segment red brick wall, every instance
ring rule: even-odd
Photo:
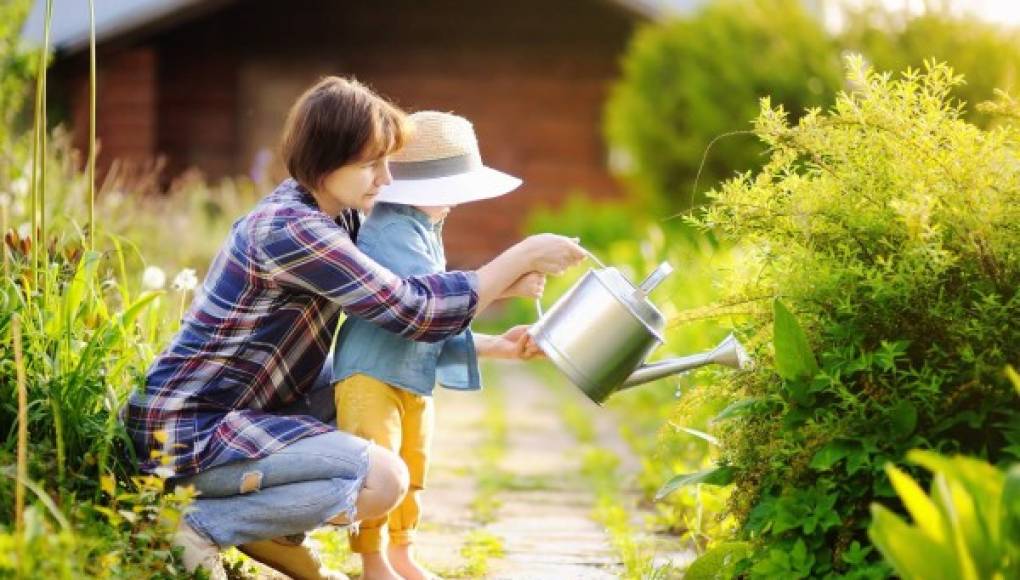
[[[448,253],[452,266],[477,266],[519,238],[522,217],[538,203],[556,203],[574,190],[598,197],[617,195],[618,187],[606,172],[606,150],[601,138],[601,110],[609,87],[617,74],[617,63],[637,19],[613,2],[601,0],[490,2],[387,0],[342,3],[331,0],[246,0],[139,41],[158,57],[158,101],[156,149],[167,156],[169,175],[195,164],[211,177],[248,172],[257,150],[276,147],[287,109],[300,92],[319,77],[327,74],[354,75],[409,110],[432,109],[456,112],[474,121],[486,163],[524,178],[524,186],[503,198],[464,205],[453,212],[446,230]]]
[[[97,70],[97,96],[96,131],[100,147],[97,164],[102,174],[115,159],[127,166],[129,170],[138,169],[152,162],[157,153],[157,53],[152,47],[142,46],[104,55]],[[73,129],[72,138],[75,147],[82,151],[87,151],[89,133],[88,84],[88,62],[79,58],[67,84],[72,95],[70,117]]]

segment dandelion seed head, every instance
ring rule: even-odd
[[[15,179],[11,183],[11,189],[13,194],[18,197],[23,197],[28,194],[29,190],[29,184],[27,180],[23,177]]]
[[[198,283],[196,272],[194,269],[187,268],[180,271],[175,277],[172,284],[173,289],[179,291],[184,292],[194,290]]]
[[[143,272],[142,283],[143,288],[149,290],[158,290],[164,288],[166,281],[166,275],[163,270],[155,266],[147,266]]]
[[[165,466],[160,466],[153,469],[153,473],[157,476],[164,479],[168,479],[174,477],[175,472],[172,468]]]

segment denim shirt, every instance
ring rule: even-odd
[[[431,395],[435,384],[458,390],[478,390],[482,387],[473,336],[470,329],[439,342],[417,342],[390,332],[360,318],[350,317],[342,325],[333,354],[332,376],[334,383],[358,373],[365,374],[390,385],[423,396]],[[361,227],[356,245],[368,256],[401,277],[430,274],[446,271],[445,254],[441,239],[442,222],[433,225],[427,215],[412,206],[378,202]]]

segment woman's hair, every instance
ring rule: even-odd
[[[304,187],[311,190],[319,187],[323,178],[332,171],[350,162],[377,159],[401,148],[407,137],[409,126],[404,112],[355,80],[331,76],[323,79],[307,90],[294,104],[288,116],[282,139],[282,157],[290,175]]]

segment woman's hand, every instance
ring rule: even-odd
[[[493,358],[527,360],[544,355],[527,332],[529,325],[518,325],[509,329],[501,335],[494,336],[475,333],[474,338],[478,355]]]
[[[537,234],[529,237],[513,246],[477,270],[478,282],[478,297],[476,314],[484,309],[495,300],[504,297],[505,292],[520,278],[531,272],[556,275],[561,274],[568,268],[581,262],[586,257],[586,252],[574,239],[552,234]]]
[[[579,263],[586,257],[586,252],[577,242],[576,238],[569,238],[554,234],[539,234],[530,236],[518,244],[521,249],[527,256],[532,270],[546,274],[557,275],[562,274],[566,269]]]
[[[529,272],[519,278],[508,288],[502,293],[501,298],[509,298],[516,297],[537,299],[542,297],[544,291],[546,279],[546,275],[536,272]]]

